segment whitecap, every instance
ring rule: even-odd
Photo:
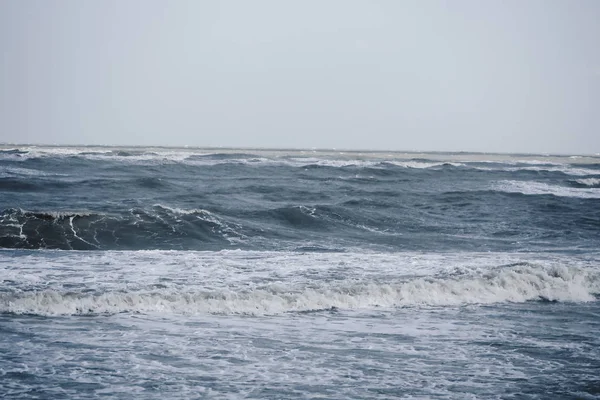
[[[509,193],[521,193],[527,195],[552,195],[560,197],[567,197],[591,199],[600,199],[600,189],[588,188],[576,188],[553,185],[541,182],[531,181],[521,181],[507,180],[496,182],[492,187],[493,190]]]
[[[48,279],[43,276],[32,282],[29,277],[34,271],[15,271],[9,267],[4,272],[6,278],[20,282],[22,289],[6,289],[0,296],[0,312],[51,315],[111,314],[125,312],[140,313],[195,314],[237,314],[274,315],[283,313],[333,309],[346,310],[382,310],[403,307],[438,307],[512,302],[543,301],[593,302],[600,291],[600,275],[596,269],[564,265],[560,262],[519,261],[491,268],[485,266],[488,262],[498,263],[497,257],[465,255],[428,257],[416,255],[373,255],[369,256],[346,254],[287,254],[236,251],[213,253],[141,252],[95,255],[86,260],[89,266],[69,269],[67,280],[72,280],[89,268],[94,277],[89,283],[105,281],[103,285],[76,291],[71,284],[63,288],[55,275],[53,285],[40,284]],[[426,266],[421,272],[431,269],[430,263],[439,264],[432,275],[416,276],[398,274],[395,270],[414,271],[414,262]],[[122,259],[128,260],[127,271],[132,272],[139,263],[140,276],[133,282],[124,282]],[[101,259],[117,256],[116,269],[112,270]],[[161,265],[152,264],[157,258],[169,262]],[[457,265],[456,261],[461,259],[472,267]],[[449,262],[455,264],[455,268],[441,267]],[[174,269],[178,271],[177,276],[169,273]],[[398,268],[398,262],[402,262],[405,268]],[[384,276],[379,275],[381,269],[386,270]],[[51,271],[56,274],[56,265]]]

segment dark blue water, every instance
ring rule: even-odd
[[[471,154],[182,149],[21,147],[0,149],[0,394],[13,398],[285,398],[308,397],[345,398],[599,398],[600,392],[599,294],[600,290],[600,157]]]
[[[291,250],[309,248],[343,251],[350,249],[375,249],[383,251],[535,251],[567,248],[579,251],[595,250],[600,240],[600,158],[588,158],[586,163],[571,164],[570,159],[547,161],[532,159],[489,162],[465,155],[466,162],[447,162],[401,155],[402,159],[376,154],[338,156],[318,153],[310,156],[284,152],[269,156],[238,153],[196,154],[192,153],[162,154],[156,150],[110,150],[95,153],[91,149],[71,154],[44,154],[5,150],[0,155],[1,222],[0,245],[6,248],[84,250],[141,250],[146,249],[215,250],[238,248],[252,250]]]

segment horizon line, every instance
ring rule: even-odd
[[[598,157],[600,153],[565,153],[543,152],[528,152],[488,151],[466,150],[409,150],[387,149],[363,149],[327,147],[279,147],[235,146],[223,146],[179,145],[135,145],[113,144],[76,144],[20,143],[0,142],[1,147],[15,146],[18,147],[31,147],[70,148],[84,147],[91,148],[156,148],[179,149],[194,150],[192,149],[207,150],[218,150],[218,149],[231,151],[242,150],[269,151],[280,152],[290,151],[327,152],[360,153],[402,153],[417,154],[421,153],[438,154],[471,154],[494,155],[544,156],[549,157],[556,156],[560,157],[569,156]]]

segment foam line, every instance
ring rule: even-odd
[[[398,282],[357,281],[353,279],[318,284],[300,285],[271,284],[252,289],[232,288],[193,291],[167,288],[156,290],[114,290],[91,294],[80,292],[53,290],[7,292],[0,294],[0,312],[47,315],[109,314],[125,312],[193,314],[203,313],[268,315],[335,308],[343,310],[384,309],[402,307],[437,306],[456,306],[470,304],[517,303],[540,300],[551,301],[584,302],[594,301],[600,290],[600,276],[595,272],[572,267],[544,267],[520,265],[499,269],[476,275],[449,275],[441,277],[417,277]]]

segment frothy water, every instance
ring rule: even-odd
[[[575,188],[548,184],[539,182],[523,181],[501,181],[494,186],[495,190],[511,193],[519,193],[529,195],[550,195],[562,197],[567,197],[596,199],[600,199],[600,189],[596,188]],[[588,182],[593,182],[593,180],[576,180],[577,183]],[[594,186],[592,184],[585,186]]]
[[[56,252],[49,259],[30,257],[28,263],[40,263],[39,267],[23,275],[27,269],[5,266],[2,271],[8,284],[0,295],[0,312],[48,316],[55,315],[81,315],[114,314],[124,312],[174,314],[236,314],[265,315],[335,309],[340,311],[371,310],[389,310],[405,307],[489,304],[508,302],[547,301],[586,302],[595,300],[600,291],[600,274],[593,269],[575,266],[580,262],[569,259],[550,259],[539,262],[527,262],[517,257],[507,265],[496,265],[501,255],[464,255],[469,261],[463,261],[456,255],[431,260],[421,255],[389,255],[327,254],[316,257],[311,254],[238,252],[217,254],[187,253],[183,256],[179,253],[143,252],[142,255],[126,252],[88,255],[85,262],[93,268],[82,268],[72,265],[61,265],[65,258]],[[449,271],[438,264],[453,260],[454,269]],[[46,276],[45,267],[49,264],[53,265],[50,276]],[[105,278],[93,285],[99,274]],[[239,271],[249,271],[238,278]],[[391,267],[383,274],[384,265]]]

